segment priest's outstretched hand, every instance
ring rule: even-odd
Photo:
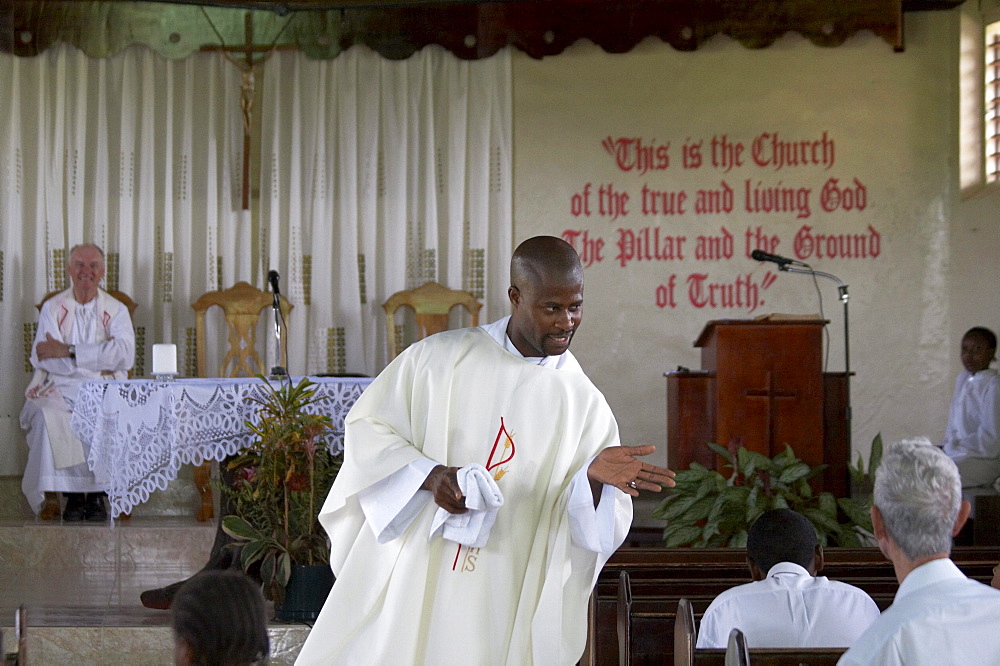
[[[458,483],[457,477],[458,467],[447,467],[443,465],[437,465],[431,471],[426,478],[421,488],[432,492],[435,503],[452,514],[460,514],[465,513],[469,510],[465,507],[465,498]]]
[[[639,490],[647,490],[658,492],[664,487],[671,487],[675,485],[673,471],[638,459],[654,452],[657,448],[651,445],[642,446],[611,446],[601,451],[591,463],[588,470],[588,477],[592,484],[606,484],[614,486],[634,497],[639,496]],[[595,487],[595,499],[599,492]]]

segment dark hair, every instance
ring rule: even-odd
[[[963,336],[963,338],[973,335],[982,337],[987,344],[987,347],[995,350],[997,347],[997,336],[993,331],[985,327],[978,326],[969,329]]]
[[[790,509],[774,509],[763,514],[755,521],[748,531],[747,546],[747,556],[761,571],[764,575],[778,562],[791,562],[808,569],[812,564],[818,542],[816,532],[809,520],[802,515]]]
[[[171,605],[175,638],[185,641],[191,651],[191,664],[201,666],[242,666],[259,662],[267,658],[269,650],[266,606],[259,586],[243,573],[233,570],[211,570],[201,572],[184,583],[178,591]]]
[[[546,277],[561,279],[570,278],[583,283],[583,268],[577,251],[567,242],[561,238],[550,236],[537,236],[523,241],[514,251],[511,261],[511,285],[520,289],[527,289],[530,285],[538,283]]]

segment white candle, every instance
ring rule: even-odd
[[[153,344],[153,375],[172,375],[177,374],[177,367],[176,344]]]

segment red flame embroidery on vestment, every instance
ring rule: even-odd
[[[493,472],[494,481],[498,481],[506,474],[506,469],[497,469],[494,473],[493,470],[511,461],[516,451],[512,433],[509,433],[506,429],[503,417],[501,417],[500,427],[487,460],[485,468],[488,472]],[[458,570],[459,557],[464,547],[459,543],[452,566],[453,571]],[[498,449],[502,442],[502,448],[498,455]]]
[[[508,462],[515,456],[515,447],[513,437],[505,428],[503,417],[501,417],[501,423],[491,451],[485,467],[487,471],[491,471],[495,468]],[[503,448],[499,455],[497,454],[498,446],[503,442]]]

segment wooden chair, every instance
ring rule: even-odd
[[[449,289],[436,282],[428,282],[413,290],[400,291],[394,294],[382,305],[386,313],[390,361],[402,351],[401,344],[396,335],[395,316],[397,310],[405,306],[413,310],[417,327],[417,339],[422,339],[430,335],[446,330],[449,323],[449,313],[453,307],[464,306],[471,314],[471,326],[478,326],[478,314],[482,305],[470,292]]]
[[[208,292],[202,295],[192,306],[196,315],[196,369],[198,377],[236,377],[266,374],[257,346],[257,329],[262,311],[273,304],[273,296],[271,292],[261,290],[242,280],[229,289]],[[228,329],[228,349],[218,369],[217,374],[210,374],[207,368],[207,341],[205,319],[207,311],[216,305],[222,309]],[[213,497],[210,482],[210,463],[206,462],[194,469],[194,482],[201,498],[201,506],[197,515],[199,522],[211,519],[214,515]],[[282,315],[287,322],[292,306],[283,296],[279,296]],[[282,338],[282,346],[288,341]]]
[[[261,290],[242,280],[229,289],[208,292],[202,295],[192,306],[196,314],[196,339],[197,373],[199,377],[226,377],[255,376],[266,372],[256,346],[256,333],[262,311],[274,303],[271,292]],[[215,375],[210,375],[207,368],[207,342],[205,330],[205,314],[213,306],[219,306],[223,311],[228,330],[228,350]],[[287,320],[293,307],[283,296],[279,296],[282,316]],[[281,344],[286,345],[287,340],[283,339]]]
[[[46,492],[44,505],[39,516],[41,520],[52,520],[58,518],[61,512],[56,492]],[[134,318],[138,305],[127,293],[117,290],[107,290],[107,293],[126,306],[134,327]],[[58,289],[47,293],[35,307],[40,312],[44,303],[66,289]],[[134,369],[129,368],[128,373],[129,380],[134,377]],[[131,514],[120,514],[119,519],[129,519]]]

